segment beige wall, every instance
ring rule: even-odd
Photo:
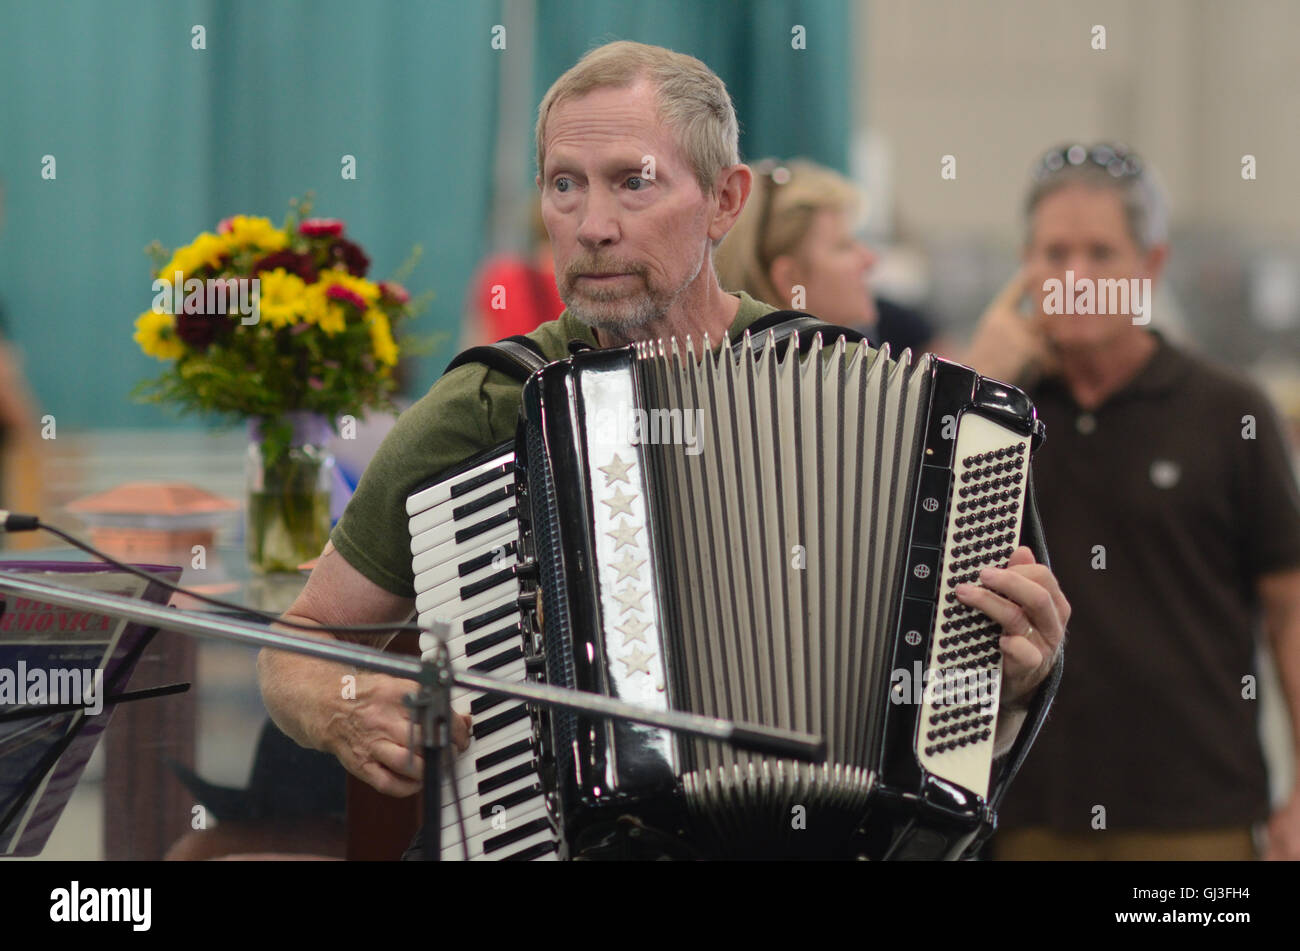
[[[909,230],[932,236],[977,232],[1011,242],[1018,235],[1016,213],[1031,162],[1047,147],[1063,141],[1114,139],[1127,142],[1158,168],[1170,192],[1175,226],[1214,227],[1264,238],[1295,238],[1300,212],[1300,4],[1294,0],[1096,0],[858,0],[853,28],[857,41],[855,127],[883,137],[888,146],[894,202]],[[1242,154],[1256,155],[1259,180],[1245,183],[1239,174]],[[940,156],[957,157],[957,180],[940,180]],[[1106,26],[1107,50],[1090,49],[1092,25]]]

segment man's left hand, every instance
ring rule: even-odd
[[[1051,671],[1060,650],[1071,609],[1050,569],[1037,563],[1029,548],[1021,546],[1012,554],[1006,569],[987,568],[980,574],[981,585],[966,583],[956,587],[957,598],[963,603],[981,611],[1001,626],[1003,632],[999,644],[1003,652],[1003,675],[1001,704],[1012,707],[1024,707],[1033,692]]]

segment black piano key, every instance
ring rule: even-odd
[[[498,549],[493,549],[461,563],[458,568],[458,576],[463,577],[490,565],[498,555]],[[517,541],[511,541],[500,548],[500,554],[507,556],[514,555],[517,551]]]
[[[478,784],[478,793],[482,796],[520,779],[537,775],[537,766],[530,760],[485,779]]]
[[[492,802],[484,804],[480,809],[480,819],[491,819],[495,811],[499,807],[503,810],[508,810],[543,795],[540,785],[535,784],[515,791]]]
[[[530,861],[557,851],[558,843],[552,840],[537,843],[519,852],[501,858],[501,861]]]
[[[474,739],[482,739],[521,719],[527,718],[529,714],[526,705],[521,703],[509,710],[473,724],[472,731]]]
[[[452,517],[454,521],[459,521],[464,518],[507,499],[513,495],[513,486],[502,486],[472,501],[456,507],[452,511]]]
[[[493,694],[484,694],[471,702],[470,711],[471,715],[476,717],[480,714],[512,699],[501,695]]]
[[[483,844],[484,853],[488,854],[499,850],[513,843],[550,828],[549,821],[545,818],[539,818],[523,824],[513,829],[508,830],[497,836],[487,838]]]
[[[513,638],[521,637],[520,625],[514,624],[503,628],[495,632],[474,639],[466,643],[465,656],[468,658],[489,648],[508,641]]]
[[[508,745],[491,753],[475,758],[475,769],[480,772],[490,768],[533,749],[532,740],[524,739]]]
[[[511,461],[478,474],[451,486],[449,492],[451,498],[455,498],[482,486],[504,478],[515,469],[515,463]]]
[[[506,511],[456,532],[454,538],[456,544],[461,544],[496,527],[515,522],[517,518],[517,507],[512,507]]]
[[[468,633],[479,629],[493,622],[518,613],[518,606],[513,603],[507,603],[465,620],[462,623],[462,632]]]
[[[460,597],[462,601],[466,601],[484,592],[513,580],[517,576],[518,566],[511,565],[506,568],[478,581],[462,586],[460,590]]]
[[[523,652],[521,647],[514,647],[470,666],[470,671],[481,673],[493,671],[523,658]]]

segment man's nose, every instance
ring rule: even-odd
[[[1095,276],[1096,264],[1086,250],[1079,250],[1068,255],[1065,263],[1062,268],[1062,273],[1066,270],[1072,271],[1076,279],[1088,278],[1092,280]]]
[[[606,194],[603,189],[594,188],[588,190],[584,203],[581,221],[577,233],[577,237],[580,243],[589,248],[593,248],[617,239],[619,234],[617,211],[617,204],[613,197]]]
[[[860,254],[862,270],[864,274],[869,274],[876,264],[878,260],[878,256],[869,246],[859,241],[857,244]]]

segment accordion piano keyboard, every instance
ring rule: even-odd
[[[419,624],[427,629],[435,619],[452,622],[449,649],[453,665],[516,683],[526,680],[516,582],[510,569],[518,563],[513,464],[513,453],[506,453],[415,494],[407,501]],[[455,756],[452,772],[443,780],[442,858],[453,861],[465,857],[453,797],[458,797],[470,860],[554,860],[557,842],[547,815],[534,761],[535,746],[530,716],[525,704],[455,687],[451,703],[456,711],[474,715],[469,751]],[[421,648],[427,652],[434,646],[429,634],[421,634]]]

